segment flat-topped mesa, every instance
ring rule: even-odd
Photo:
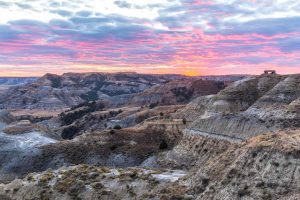
[[[277,74],[275,70],[264,70],[264,75],[269,75],[270,74],[274,75]]]

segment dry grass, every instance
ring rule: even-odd
[[[48,110],[32,109],[19,109],[15,110],[9,110],[13,116],[17,117],[27,115],[31,115],[31,116],[40,118],[41,117],[54,117],[59,115],[63,110],[51,110],[53,111]]]
[[[251,148],[251,147],[258,148],[268,148],[285,152],[289,152],[300,151],[300,129],[296,129],[294,130],[290,130],[282,131],[274,133],[269,133],[261,135],[255,137],[250,139],[247,143],[247,146]]]

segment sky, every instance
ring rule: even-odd
[[[0,76],[40,76],[46,73],[61,74],[67,72],[116,72],[165,73],[193,75],[250,74],[259,74],[266,69],[273,69],[283,74],[292,73],[300,73],[300,0],[147,0],[0,0]]]

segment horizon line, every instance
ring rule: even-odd
[[[175,75],[186,77],[197,77],[216,76],[250,76],[261,75],[259,74],[220,74],[216,74],[198,75],[190,75],[178,73],[147,73],[129,72],[125,72],[119,71],[121,72],[74,72],[56,73],[46,73],[42,75],[34,76],[25,76],[27,75],[22,76],[18,76],[14,75],[10,76],[10,75],[7,76],[3,75],[5,76],[0,75],[0,78],[39,78],[43,77],[48,74],[62,76],[68,74],[132,74],[149,75],[172,75],[177,76]]]
[[[196,75],[189,75],[182,73],[142,73],[133,71],[129,71],[109,72],[94,71],[88,72],[75,72],[69,71],[71,72],[59,73],[49,73],[49,72],[42,75],[33,76],[29,76],[25,75],[24,76],[20,75],[21,76],[11,75],[0,75],[0,78],[40,78],[48,74],[56,75],[61,76],[67,74],[131,74],[136,73],[134,74],[151,75],[179,75],[187,77],[197,77],[216,76],[251,76],[260,75],[264,73],[264,71],[261,72],[263,73],[258,73],[248,74],[250,73],[244,74],[238,73],[218,74],[206,74],[200,75],[202,74]],[[300,74],[298,73],[287,73],[289,74],[281,73],[276,73],[279,75],[285,75]]]

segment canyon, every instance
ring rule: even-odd
[[[154,199],[229,199],[300,199],[300,74],[285,75],[269,74],[250,76],[187,77],[179,75],[143,75],[132,73],[109,74],[89,73],[87,74],[65,74],[61,76],[48,74],[30,83],[11,87],[1,95],[0,104],[3,111],[0,112],[1,128],[0,140],[1,170],[0,199]]]

